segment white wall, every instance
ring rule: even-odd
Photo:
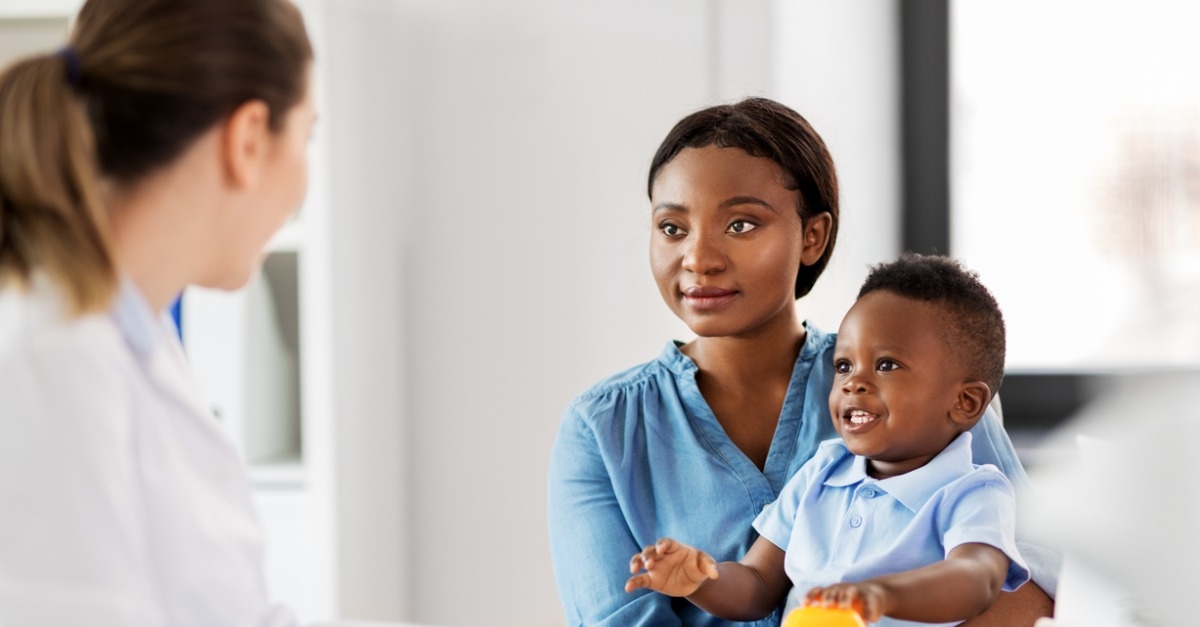
[[[847,224],[831,273],[853,276],[864,260],[894,256],[895,194],[893,80],[880,74],[893,61],[885,27],[895,11],[873,14],[864,1],[833,11],[816,2],[645,0],[344,0],[327,5],[328,103],[319,132],[328,133],[331,238],[339,504],[377,503],[377,515],[342,522],[336,568],[342,573],[339,608],[346,617],[396,619],[451,625],[554,625],[563,622],[550,568],[545,519],[545,471],[559,416],[571,397],[599,378],[655,356],[668,339],[690,337],[660,301],[647,268],[645,169],[661,137],[682,115],[721,99],[773,93],[808,116],[832,144],[846,187]],[[849,289],[826,278],[818,289],[837,297]],[[834,328],[843,303],[819,309]],[[804,16],[819,12],[829,22],[809,29]],[[814,48],[792,41],[798,26]],[[791,86],[798,75],[811,76],[808,88]]]
[[[900,205],[901,201],[899,10],[897,0],[774,0],[775,24],[774,48],[776,96],[804,115],[825,140],[835,158],[841,189],[841,227],[832,261],[811,293],[799,303],[801,314],[822,329],[836,331],[842,317],[853,301],[870,265],[894,259],[900,252]]]

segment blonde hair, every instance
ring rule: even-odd
[[[117,278],[109,244],[108,220],[101,199],[96,165],[93,133],[82,105],[66,81],[66,59],[55,56],[43,56],[19,62],[0,77],[0,283],[28,281],[35,270],[43,270],[63,291],[75,314],[106,308],[116,285]]]
[[[312,50],[298,9],[286,0],[89,0],[81,9],[66,49],[17,61],[0,75],[0,285],[29,282],[36,273],[44,273],[61,289],[72,312],[78,314],[107,309],[118,283],[102,186],[106,183],[130,184],[174,161],[202,134],[250,99],[268,103],[272,131],[281,131],[286,113],[303,98]]]

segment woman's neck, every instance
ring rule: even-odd
[[[164,310],[198,274],[203,260],[218,242],[214,235],[212,208],[219,201],[216,195],[221,179],[218,160],[212,157],[218,137],[211,131],[200,139],[173,163],[130,185],[113,185],[107,190],[106,199],[110,221],[113,253],[120,272],[129,277],[155,312]]]
[[[170,189],[156,189],[152,186],[129,193],[117,193],[109,201],[113,255],[119,271],[129,278],[139,290],[149,306],[156,312],[164,310],[185,287],[193,270],[190,266],[202,251],[197,237],[203,227],[195,222],[196,211],[189,213],[193,209],[187,195]]]
[[[793,311],[788,315],[782,315],[764,327],[746,335],[717,337],[699,337],[681,348],[682,352],[693,360],[702,372],[730,384],[752,386],[772,383],[782,378],[790,379],[796,359],[806,339],[806,330],[798,315]]]

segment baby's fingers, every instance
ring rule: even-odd
[[[824,587],[812,588],[806,595],[806,604],[827,607],[833,607],[853,610],[869,622],[874,622],[881,617],[878,607],[878,603],[873,603],[870,595],[866,593],[856,585],[843,583]]]
[[[656,559],[658,558],[659,553],[656,545],[651,545],[644,548],[642,552],[635,554],[630,561],[630,573],[636,573],[644,569],[648,570],[652,568]]]
[[[647,551],[651,548],[655,549],[657,552],[665,555],[684,548],[685,550],[686,546],[674,539],[669,537],[664,537],[659,539],[653,547],[647,547]]]
[[[628,579],[624,588],[627,593],[632,592],[637,589],[644,588],[651,588],[652,579],[648,573],[643,573],[634,576]]]
[[[640,553],[634,555],[631,559],[629,565],[629,571],[631,574],[635,574],[644,569],[644,561]]]
[[[816,587],[808,591],[806,595],[806,602],[811,605],[819,605],[829,607],[850,607],[852,602],[857,596],[855,589],[844,585],[834,585],[826,587]]]

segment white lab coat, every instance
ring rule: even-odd
[[[0,293],[0,627],[19,626],[281,626],[295,623],[290,612],[267,601],[262,572],[262,543],[247,477],[239,455],[201,397],[169,323],[151,312],[136,290],[126,281],[111,311],[65,321],[56,291],[41,279],[26,293],[10,288]]]

